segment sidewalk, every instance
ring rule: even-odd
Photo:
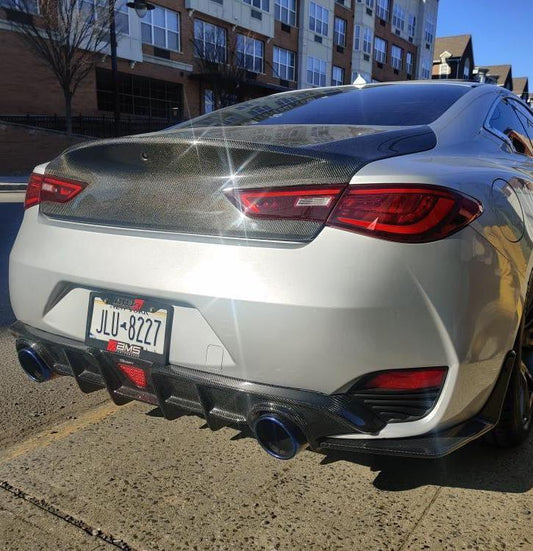
[[[19,203],[24,201],[24,195],[29,177],[29,175],[24,175],[22,176],[0,176],[0,203]]]

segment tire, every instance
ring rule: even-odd
[[[501,448],[510,448],[522,444],[529,436],[533,422],[533,296],[531,283],[525,302],[524,312],[514,347],[516,354],[515,364],[510,379],[499,422],[484,438],[491,445]]]

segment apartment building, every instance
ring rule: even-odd
[[[357,78],[372,81],[431,78],[438,0],[154,0],[155,8],[142,19],[124,5],[117,2],[119,92],[121,112],[130,116],[153,117],[182,120],[210,111],[221,103],[216,90],[217,79],[224,79],[224,67],[231,63],[243,69],[232,77],[235,81],[230,93],[225,93],[224,104],[297,88],[349,84]],[[0,0],[0,73],[2,77],[2,93],[0,97],[0,114],[62,114],[62,96],[54,77],[43,63],[28,50],[10,24],[17,16],[18,0]],[[111,76],[109,54],[99,56],[95,70],[83,81],[73,100],[73,112],[88,115],[102,115],[113,110],[113,82]],[[38,2],[33,17],[38,18]]]

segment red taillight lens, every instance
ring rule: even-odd
[[[368,390],[372,389],[391,390],[423,390],[433,388],[440,388],[444,381],[447,370],[444,366],[435,368],[419,369],[407,369],[386,371],[378,373],[363,383],[360,388]]]
[[[362,185],[349,188],[342,196],[328,220],[328,225],[380,238],[403,242],[426,242],[441,239],[454,233],[469,224],[482,213],[482,207],[479,202],[458,192],[443,188],[431,186],[408,185],[398,186],[370,186]]]
[[[325,221],[330,213],[336,201],[345,187],[344,185],[332,185],[324,186],[316,185],[314,186],[294,186],[281,188],[261,189],[229,189],[224,192],[230,201],[242,212],[248,217],[268,219],[286,219],[316,221]]]
[[[27,188],[25,202],[25,210],[44,201],[60,203],[65,203],[71,200],[85,188],[86,184],[82,182],[57,178],[33,173],[30,178]]]
[[[119,363],[118,366],[119,370],[136,386],[142,389],[147,388],[148,384],[147,375],[145,371],[141,368],[136,367],[128,364]]]

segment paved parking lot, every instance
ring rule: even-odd
[[[282,550],[305,549],[388,550],[459,549],[498,550],[533,549],[533,441],[516,451],[497,451],[476,443],[441,461],[431,461],[303,453],[288,463],[269,458],[252,439],[230,428],[211,433],[200,418],[185,416],[169,423],[160,417],[159,410],[138,403],[116,408],[102,391],[87,396],[79,392],[72,379],[58,379],[44,385],[30,384],[17,366],[12,339],[7,330],[11,317],[4,288],[0,293],[0,405],[0,550],[82,550],[127,549],[150,550]],[[5,257],[1,277],[2,286],[6,284]],[[5,252],[8,234],[5,230],[2,236]]]

